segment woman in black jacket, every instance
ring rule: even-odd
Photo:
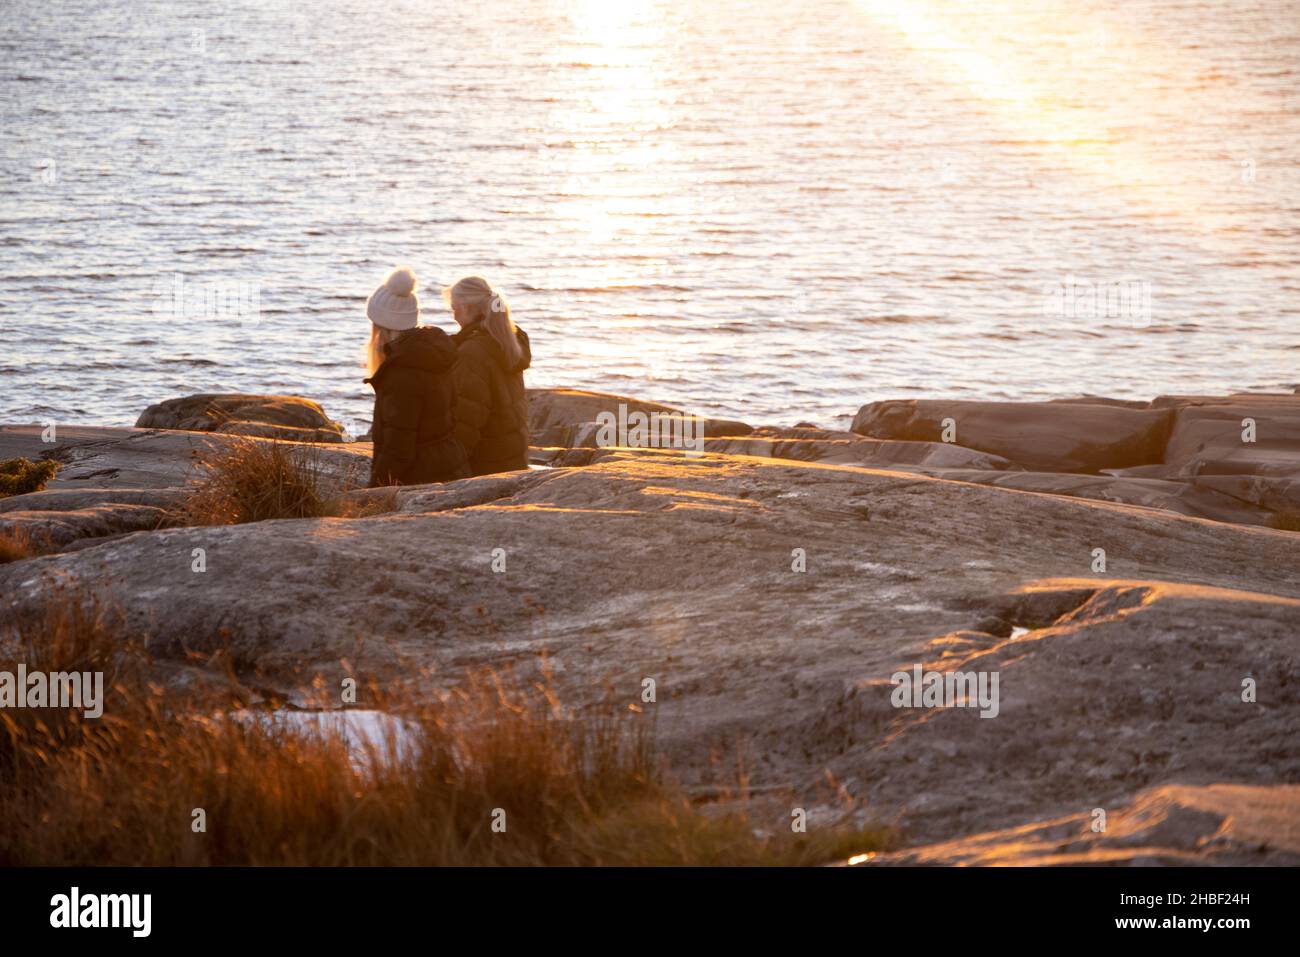
[[[370,486],[408,485],[448,481],[470,476],[466,452],[455,434],[456,391],[451,372],[457,361],[457,347],[451,337],[436,327],[420,327],[416,279],[408,268],[392,272],[367,302],[367,316],[373,323],[368,358],[369,377],[365,381],[374,387],[375,399],[372,433],[374,448]]]
[[[459,357],[454,374],[457,396],[456,434],[468,455],[470,468],[474,476],[528,468],[529,428],[528,403],[522,374],[532,362],[528,336],[514,325],[505,299],[480,277],[467,277],[443,292],[461,329],[455,336]]]

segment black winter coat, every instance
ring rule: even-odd
[[[368,381],[374,388],[376,394],[372,433],[374,449],[370,486],[406,485],[448,481],[470,476],[465,450],[455,436],[456,395],[452,372],[457,360],[457,346],[450,336],[437,327],[419,327],[404,332],[385,348],[387,358]]]
[[[472,474],[480,475],[528,468],[529,427],[527,398],[522,375],[532,362],[528,336],[521,330],[516,330],[523,358],[512,367],[500,346],[480,323],[465,328],[455,335],[459,357],[454,373],[457,398],[455,431],[468,456]]]

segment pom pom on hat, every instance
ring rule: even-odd
[[[417,279],[409,268],[402,267],[394,270],[387,276],[384,282],[370,297],[367,303],[366,313],[371,322],[380,327],[396,331],[414,328],[419,322],[419,302],[416,293]]]
[[[417,282],[415,275],[409,268],[403,267],[392,271],[385,281],[384,286],[394,296],[403,297],[410,296],[415,290]]]

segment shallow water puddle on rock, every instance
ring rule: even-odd
[[[312,710],[282,709],[263,711],[244,709],[232,713],[238,720],[258,723],[270,730],[282,730],[305,736],[337,736],[345,742],[354,767],[369,768],[374,755],[386,760],[390,755],[399,763],[409,760],[415,752],[418,730],[414,724],[383,711],[371,709]]]

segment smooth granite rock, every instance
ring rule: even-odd
[[[235,394],[197,394],[168,400],[148,407],[137,419],[136,428],[143,428],[226,433],[309,442],[344,442],[342,425],[328,418],[318,403],[295,396]]]
[[[1118,807],[1092,809],[1049,820],[890,853],[869,855],[854,863],[864,866],[897,865],[950,866],[1241,866],[1245,865],[1300,866],[1300,785],[1263,786],[1219,784],[1198,787],[1179,785],[1148,788]]]
[[[752,786],[787,788],[813,808],[829,771],[880,822],[897,825],[915,846],[1125,805],[1150,787],[1300,783],[1300,695],[1300,535],[1215,522],[1154,509],[943,480],[915,473],[754,457],[601,451],[605,457],[590,467],[518,472],[394,491],[397,511],[371,518],[274,521],[242,526],[141,531],[73,552],[0,566],[0,591],[21,609],[50,601],[62,580],[104,588],[160,657],[185,662],[184,652],[227,651],[264,686],[297,687],[317,676],[335,685],[348,666],[366,683],[426,674],[445,684],[482,667],[533,670],[545,655],[561,699],[576,709],[613,696],[639,702],[644,677],[656,679],[655,734],[688,785],[716,781],[715,754],[744,746]],[[999,675],[998,716],[982,719],[973,708],[895,708],[891,676],[915,667]],[[206,571],[191,569],[194,548],[205,549]],[[1243,701],[1244,680],[1257,683],[1257,700]],[[1105,549],[1106,571],[1095,573],[1097,549]]]
[[[625,396],[574,389],[528,389],[530,426],[533,436],[533,444],[539,446],[563,446],[571,434],[570,427],[596,422],[600,413],[608,413],[618,418],[621,406],[629,414],[633,412],[676,416],[691,415],[690,411]],[[706,437],[745,435],[752,430],[751,426],[734,420],[700,416]]]
[[[1241,401],[1210,405],[1195,405],[1178,408],[1163,460],[1169,476],[1182,478],[1209,475],[1247,475],[1300,477],[1300,401],[1292,396],[1285,402]]]
[[[1004,457],[1034,471],[1096,473],[1108,468],[1123,468],[1161,462],[1173,417],[1172,410],[1149,410],[1102,404],[982,402],[953,400],[890,400],[863,405],[853,420],[853,432],[881,439],[937,442],[944,439],[945,423],[950,424],[953,443]]]

